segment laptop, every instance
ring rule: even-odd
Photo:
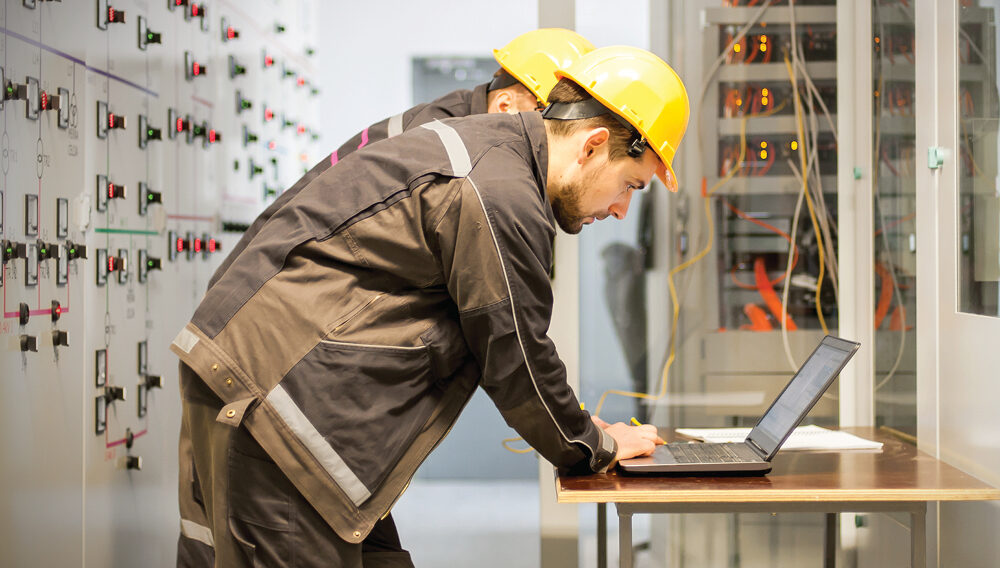
[[[828,335],[817,346],[742,443],[694,443],[676,442],[658,446],[652,455],[619,461],[621,470],[632,473],[671,473],[694,474],[720,472],[764,475],[771,470],[771,461],[783,443],[817,402],[857,350],[861,344]]]

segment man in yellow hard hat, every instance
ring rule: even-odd
[[[357,151],[315,178],[271,216],[213,286],[171,346],[179,358],[183,405],[181,455],[181,525],[178,559],[181,566],[333,566],[338,567],[413,566],[401,545],[390,512],[421,463],[445,436],[478,386],[487,392],[509,425],[553,465],[582,473],[603,473],[618,460],[651,453],[657,440],[655,427],[605,423],[581,409],[547,331],[552,313],[552,246],[557,227],[574,234],[597,219],[625,217],[633,193],[648,186],[654,174],[675,190],[672,159],[687,126],[689,107],[684,85],[668,65],[651,53],[630,46],[596,49],[560,71],[545,113],[491,114],[435,121]]]
[[[548,93],[556,83],[555,71],[570,64],[582,55],[594,49],[593,44],[576,32],[560,28],[544,28],[523,33],[492,53],[500,67],[490,82],[470,90],[462,89],[451,92],[429,103],[421,104],[370,126],[358,133],[317,164],[264,211],[248,229],[209,282],[210,286],[223,274],[231,262],[244,248],[270,216],[317,176],[334,164],[356,150],[435,120],[487,113],[512,113],[543,109],[546,103]]]

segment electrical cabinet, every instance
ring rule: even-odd
[[[0,534],[0,566],[172,566],[179,527],[176,499],[180,399],[176,381],[176,361],[168,345],[194,311],[216,266],[260,210],[328,152],[320,146],[315,52],[316,2],[149,0],[84,0],[63,2],[3,0],[0,47],[0,223],[3,317],[0,327],[0,448],[0,484],[6,501]]]

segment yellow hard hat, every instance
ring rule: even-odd
[[[573,31],[560,28],[545,28],[527,32],[516,37],[503,47],[493,51],[496,60],[506,72],[532,92],[542,103],[546,103],[548,94],[557,82],[553,73],[558,69],[570,65],[581,56],[593,50],[594,46],[585,38]]]
[[[655,55],[645,50],[627,46],[612,46],[594,50],[582,56],[569,66],[555,71],[556,78],[566,78],[578,84],[610,110],[637,130],[640,138],[633,141],[634,155],[641,155],[644,146],[650,147],[659,157],[663,167],[658,169],[657,174],[672,192],[677,190],[677,182],[672,167],[672,160],[686,130],[690,112],[689,98],[682,81],[669,65]]]

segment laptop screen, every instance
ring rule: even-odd
[[[819,399],[858,348],[858,343],[827,336],[813,352],[747,437],[766,452],[768,460],[772,457],[783,442]]]

